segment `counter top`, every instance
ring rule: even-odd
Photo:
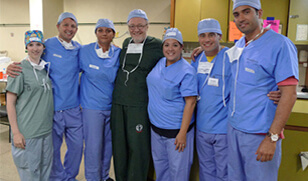
[[[308,128],[308,99],[297,99],[295,104],[293,108],[289,119],[287,123],[288,126],[291,126],[304,127]]]
[[[304,99],[308,99],[308,93],[306,92],[297,92],[297,98]]]
[[[293,113],[297,113],[306,114],[308,115],[308,99],[299,99],[299,97],[296,101],[292,110]]]

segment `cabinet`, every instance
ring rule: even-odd
[[[306,0],[290,0],[289,15],[288,33],[288,37],[291,39],[294,44],[301,45],[306,45],[308,44],[308,40],[304,41],[296,41],[297,25],[300,24],[304,24],[308,26],[308,13],[307,9],[308,5],[308,1]],[[308,35],[308,34],[306,35],[307,37]]]
[[[197,27],[199,21],[206,18],[213,18],[219,21],[220,23],[223,35],[222,37],[222,41],[227,41],[228,15],[229,4],[228,0],[189,0],[191,1],[185,0],[175,0],[175,27],[179,29],[182,33],[184,41],[193,42],[198,42],[198,38]]]
[[[279,169],[278,180],[281,181],[288,181],[292,180],[301,181],[307,181],[308,176],[308,172],[307,168],[303,171],[302,168],[299,153],[303,151],[308,151],[308,146],[307,142],[308,138],[308,131],[287,130],[287,128],[284,133],[286,137],[282,142],[282,155],[281,164]]]
[[[201,0],[189,0],[191,1],[183,0],[176,0],[175,5],[175,27],[178,28],[181,32],[183,37],[183,41],[196,42],[198,41],[197,32],[197,27],[198,23],[200,20],[200,6]]]
[[[228,0],[214,0],[216,1],[210,0],[202,0],[201,3],[201,16],[200,20],[208,18],[213,18],[219,21],[223,35],[222,33],[222,42],[226,42],[227,38],[228,28],[228,20],[229,4]]]
[[[282,155],[281,164],[279,169],[278,180],[281,181],[287,181],[291,180],[302,181],[307,181],[308,175],[308,167],[303,172],[299,155],[299,153],[304,151],[308,151],[308,141],[307,143],[308,137],[308,100],[304,99],[297,99],[289,119],[285,128],[284,135],[285,133],[285,138],[282,142]]]
[[[233,0],[189,0],[175,0],[175,6],[174,25],[181,31],[183,36],[183,40],[187,42],[198,42],[197,29],[198,22],[203,19],[208,18],[212,18],[217,19],[220,23],[223,35],[222,38],[222,42],[227,42],[228,35],[228,29],[229,21],[233,21],[233,15],[232,11],[233,7]],[[263,19],[266,19],[268,17],[273,17],[280,20],[280,24],[282,24],[282,34],[287,36],[289,6],[290,0],[261,0],[261,4],[263,11]],[[308,6],[308,0],[291,0],[291,5],[294,4],[303,8],[301,8],[304,12],[304,7]],[[308,18],[307,12],[306,10],[306,14],[300,15],[300,17],[295,19],[296,20],[304,19],[307,25]],[[304,44],[306,42],[300,42],[300,44]],[[293,25],[293,28],[297,27]],[[296,10],[297,7],[293,8]],[[294,35],[295,38],[295,32]]]

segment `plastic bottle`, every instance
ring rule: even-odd
[[[6,68],[3,68],[3,80],[7,81],[7,77]]]
[[[3,80],[3,73],[5,72],[1,71],[0,72],[0,80]]]

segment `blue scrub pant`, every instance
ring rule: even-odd
[[[30,139],[26,139],[26,145],[25,149],[16,148],[12,143],[12,153],[13,159],[18,171],[21,181],[45,181],[49,180],[52,164],[53,150],[52,139],[52,135],[51,133],[37,138]]]
[[[243,132],[235,129],[229,125],[228,128],[228,163],[228,180],[233,181],[273,181],[277,180],[278,174],[278,170],[280,165],[281,159],[281,140],[277,141],[276,146],[276,150],[274,156],[272,160],[267,162],[261,162],[256,160],[257,157],[256,152],[260,144],[265,137],[265,135],[252,134]]]
[[[79,107],[61,111],[55,111],[54,115],[53,126],[53,140],[54,152],[53,165],[50,177],[50,181],[67,181],[76,180],[75,178],[78,174],[83,151],[83,132],[81,116],[81,112]],[[64,135],[67,147],[67,149],[64,160],[64,164],[62,166],[60,151],[61,146],[63,142],[63,135]]]
[[[196,138],[196,145],[199,161],[199,175],[200,181],[227,181],[227,147],[228,149],[227,140],[227,135],[225,134],[213,134],[205,133],[197,129]]]
[[[87,109],[83,109],[82,111],[83,127],[84,131],[85,147],[84,157],[85,167],[85,176],[88,181],[93,181],[108,180],[109,176],[110,163],[112,155],[112,144],[111,140],[110,119],[110,111],[93,110]]]
[[[194,148],[194,128],[187,133],[186,138],[186,146],[183,152],[178,152],[178,150],[175,150],[176,146],[174,143],[176,138],[168,138],[161,136],[154,132],[151,128],[151,146],[152,154],[156,175],[156,181],[189,181],[190,171],[193,160]]]

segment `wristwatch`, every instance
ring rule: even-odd
[[[275,142],[279,140],[279,138],[278,134],[273,134],[275,133],[268,132],[266,135],[271,138],[271,142]]]

